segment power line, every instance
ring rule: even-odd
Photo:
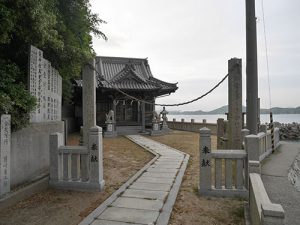
[[[215,90],[219,85],[225,81],[229,74],[226,74],[221,81],[217,83],[214,87],[209,90],[209,91],[202,95],[189,101],[184,102],[180,103],[172,104],[161,104],[155,103],[140,99],[137,98],[128,94],[120,89],[114,86],[114,85],[104,78],[104,76],[99,73],[93,65],[89,64],[88,64],[91,69],[92,69],[98,74],[100,79],[104,80],[107,84],[120,93],[133,100],[147,104],[159,106],[168,106],[166,107],[180,106],[192,103],[197,101],[203,98]],[[99,82],[99,79],[98,80]]]
[[[272,108],[271,99],[271,94],[270,81],[269,64],[268,54],[267,41],[266,29],[265,22],[264,4],[264,0],[261,0],[262,11],[263,19],[264,38],[265,45],[266,59],[267,72],[268,80],[268,85],[269,97],[270,111],[271,113],[271,106]]]

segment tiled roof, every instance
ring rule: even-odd
[[[100,73],[104,78],[105,79],[99,79],[98,88],[113,89],[113,86],[122,90],[140,90],[157,91],[157,95],[165,94],[177,91],[177,84],[170,83],[154,78],[151,72],[147,59],[129,58],[112,57],[108,57],[98,56],[96,59],[96,68],[99,73],[96,75],[100,78]],[[78,86],[82,86],[82,81],[77,79],[76,83]],[[109,85],[105,80],[109,81]]]

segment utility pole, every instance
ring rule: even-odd
[[[245,0],[246,4],[246,90],[247,88],[246,95],[246,100],[247,112],[246,119],[247,127],[251,134],[257,134],[257,130],[258,118],[257,119],[258,111],[257,103],[258,99],[258,80],[257,57],[257,36],[256,27],[255,4],[255,0]]]

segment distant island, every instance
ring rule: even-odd
[[[169,114],[172,115],[209,115],[224,114],[228,112],[228,105],[226,105],[211,111],[204,111],[200,110],[192,111],[170,111]],[[285,108],[275,107],[271,108],[273,114],[300,114],[300,105],[299,107],[293,108]],[[260,109],[260,114],[269,114],[270,110],[268,109]],[[246,108],[247,107],[243,106],[243,112],[246,112]]]

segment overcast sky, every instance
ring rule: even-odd
[[[99,28],[108,36],[108,42],[97,38],[93,38],[93,45],[97,55],[127,57],[147,58],[154,77],[172,83],[178,82],[179,90],[167,97],[157,99],[157,103],[176,103],[186,101],[199,96],[206,92],[227,74],[228,69],[227,64],[229,59],[235,57],[243,59],[243,104],[246,105],[245,82],[245,57],[246,53],[245,44],[245,0],[113,0],[91,0],[92,10],[108,23]],[[276,106],[283,107],[291,107],[300,106],[300,0],[264,0],[265,19],[268,50],[272,107]],[[259,92],[262,108],[269,108],[270,104],[269,97],[264,38],[261,0],[256,0],[256,7],[258,42]],[[211,110],[227,104],[227,80],[216,90],[205,98],[195,103],[186,106],[167,108],[171,110]]]

